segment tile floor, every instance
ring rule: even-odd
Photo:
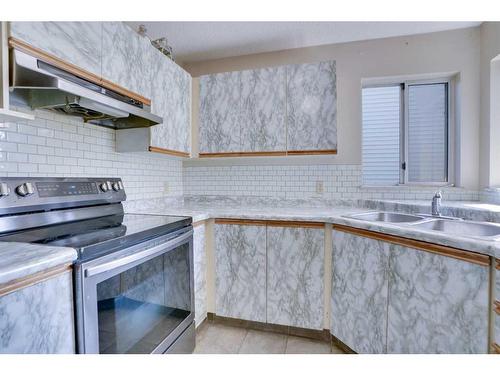
[[[336,347],[330,348],[329,343],[322,341],[282,334],[229,326],[221,323],[206,322],[197,333],[195,354],[327,354],[331,353],[336,354],[341,354],[345,353],[341,349]]]

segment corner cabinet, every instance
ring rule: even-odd
[[[260,69],[206,75],[200,77],[199,138],[199,157],[282,156],[312,154],[336,154],[337,148],[336,124],[337,120],[336,99],[336,61],[326,61],[317,63],[271,67]]]
[[[333,268],[331,309],[332,313],[331,333],[358,353],[488,353],[489,287],[489,257],[461,250],[334,224],[333,241]]]

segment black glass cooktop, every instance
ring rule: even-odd
[[[168,234],[192,224],[191,217],[155,215],[129,214],[121,214],[86,220],[78,221],[62,224],[36,228],[7,234],[0,237],[0,241],[44,244],[54,246],[72,247],[78,251],[78,262],[87,261],[98,257],[136,244],[156,237]]]

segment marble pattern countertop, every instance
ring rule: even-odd
[[[321,222],[344,225],[398,236],[457,248],[488,255],[500,258],[500,241],[483,240],[471,237],[451,235],[429,230],[417,229],[410,224],[395,224],[364,221],[345,217],[352,214],[376,210],[399,211],[427,212],[430,207],[429,202],[407,201],[342,201],[319,204],[317,202],[307,206],[307,202],[293,202],[293,204],[266,199],[245,201],[199,198],[191,198],[183,200],[165,200],[163,205],[161,199],[150,202],[139,201],[127,202],[126,211],[130,213],[142,213],[164,215],[172,215],[193,216],[193,222],[214,218],[232,218],[254,220],[273,220]],[[476,211],[475,220],[497,219],[495,207],[491,211],[488,207],[478,206],[481,202],[450,202],[443,206],[443,213],[450,212],[469,214],[469,207]]]
[[[71,264],[77,257],[77,253],[75,249],[71,248],[11,242],[0,242],[0,285],[46,270],[50,268],[65,264]]]

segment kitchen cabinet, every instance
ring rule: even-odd
[[[151,112],[163,118],[163,123],[152,127],[151,130],[151,147],[185,153],[184,157],[189,157],[191,146],[191,76],[174,62],[160,52],[154,50],[154,56],[151,76],[152,94],[152,101]]]
[[[334,230],[332,238],[333,242],[332,265],[331,324],[331,334],[343,342],[357,353],[369,353],[376,354],[385,352],[387,335],[387,318],[390,244],[385,242],[341,231]]]
[[[102,23],[98,22],[10,22],[10,35],[15,38],[24,42],[34,47],[59,58],[99,77],[101,76],[102,40]]]
[[[273,155],[278,156],[305,154],[335,154],[337,149],[336,118],[336,65],[334,60],[316,63],[284,66],[215,74],[200,77],[199,138],[200,157],[243,156]]]
[[[214,231],[215,259],[215,273],[216,277],[215,290],[215,313],[220,316],[259,322],[266,322],[266,226],[254,224],[228,224],[224,220],[216,222]]]
[[[465,261],[397,245],[392,245],[390,265],[387,346],[387,353],[487,353],[488,347],[489,283],[489,270],[487,266],[475,264]]]
[[[494,331],[492,343],[492,351],[497,354],[500,354],[500,259],[493,259],[495,268],[493,276],[495,280],[494,297],[493,307],[494,325]]]
[[[336,150],[337,146],[336,121],[336,66],[335,61],[325,61],[325,62],[287,66],[287,139],[289,152],[313,150],[319,151]]]
[[[200,97],[199,120],[199,153],[224,153],[241,151],[240,121],[241,101],[241,72],[230,72],[203,76],[200,79]]]
[[[64,353],[68,354],[75,353],[75,341],[72,280],[72,273],[68,271],[28,286],[0,296],[0,353],[29,353],[33,354]]]
[[[241,118],[240,122],[241,130],[241,143],[240,150],[249,152],[282,151],[286,151],[285,94],[284,88],[286,71],[284,67],[283,67],[241,71]]]
[[[207,265],[205,241],[205,234],[206,230],[205,225],[203,222],[201,224],[195,223],[194,228],[193,240],[194,266],[194,282],[195,304],[195,321],[197,326],[203,322],[207,316],[207,300],[206,283]]]
[[[122,22],[102,22],[102,77],[131,91],[141,95],[147,98],[151,98],[151,70],[154,65],[155,49],[151,44],[148,38],[141,36]]]
[[[324,295],[324,225],[320,224],[312,227],[276,226],[269,224],[267,228],[267,322],[275,324],[319,330],[323,329]]]

